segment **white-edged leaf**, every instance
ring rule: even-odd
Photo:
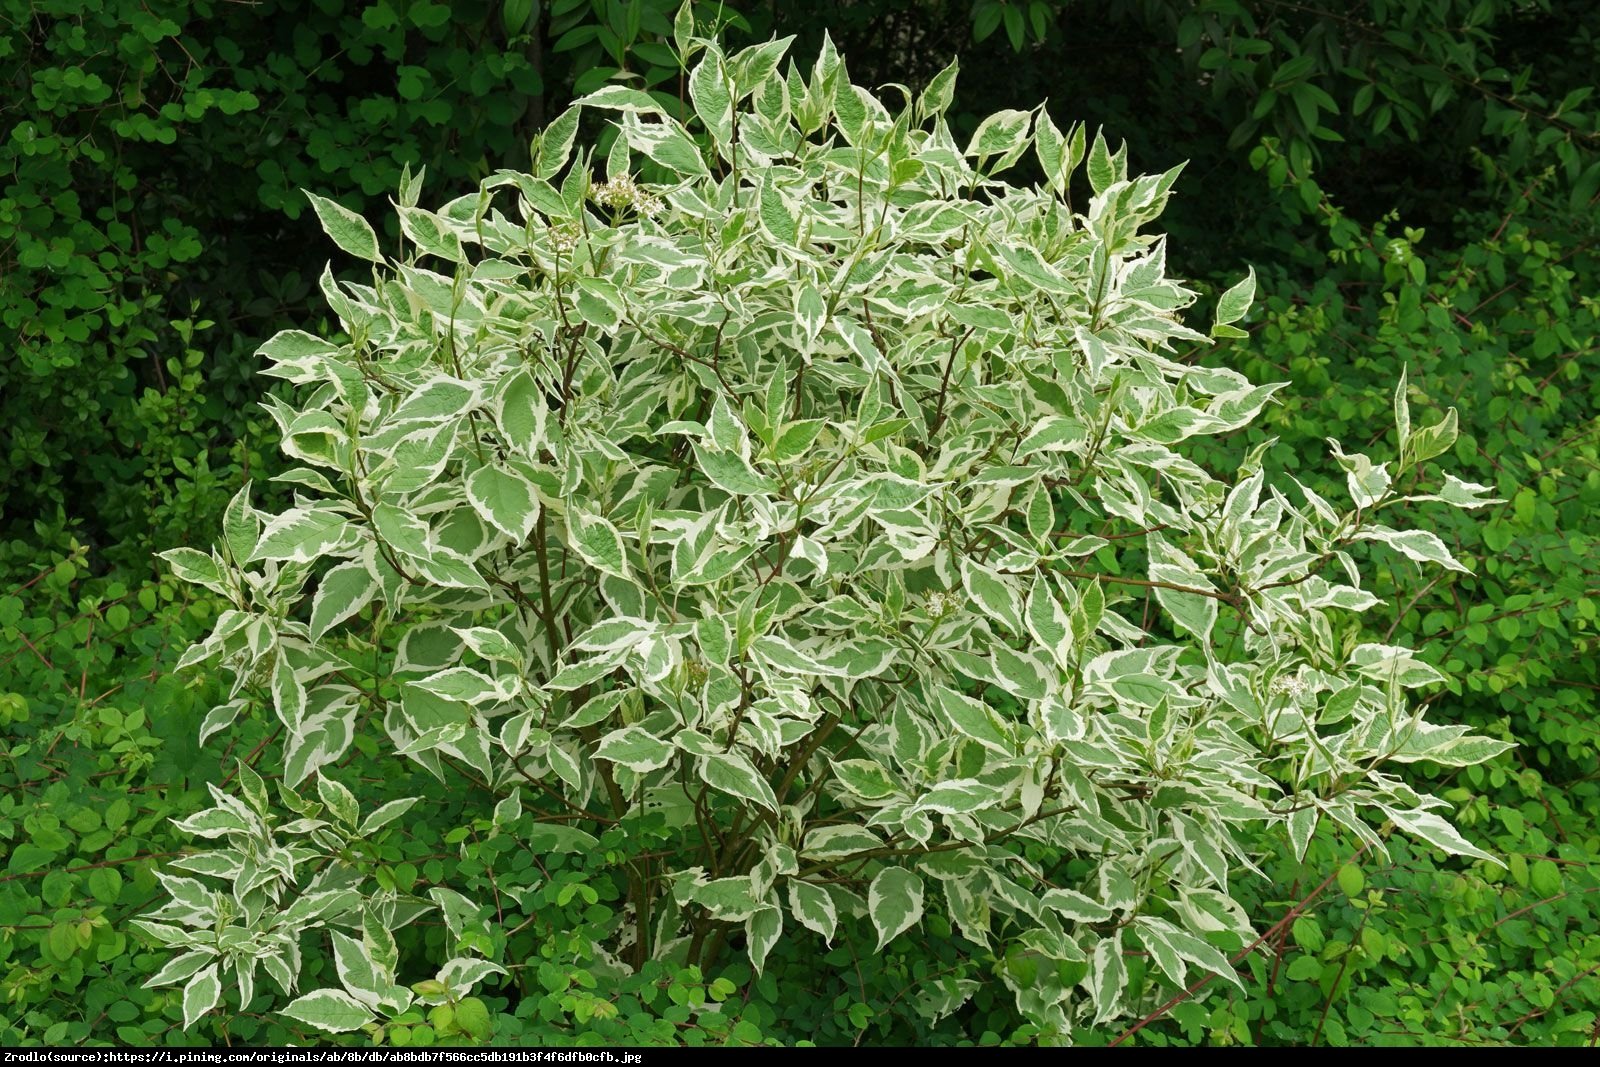
[[[1404,810],[1381,805],[1383,811],[1402,831],[1450,854],[1471,857],[1484,860],[1498,866],[1504,866],[1503,861],[1474,845],[1459,833],[1447,820],[1435,813],[1419,809]]]
[[[924,889],[922,879],[914,873],[902,867],[892,866],[884,869],[876,876],[869,887],[868,900],[869,917],[878,935],[877,951],[881,951],[894,937],[907,930],[921,918],[924,905]]]
[[[324,774],[318,776],[316,786],[319,798],[333,816],[340,822],[353,829],[357,823],[359,815],[358,803],[349,789],[331,777]]]
[[[334,627],[362,610],[378,592],[378,581],[363,561],[350,561],[334,567],[321,578],[313,601],[310,622],[310,632],[313,640],[318,640]]]
[[[672,759],[676,750],[672,744],[657,737],[640,726],[627,726],[610,733],[603,737],[594,752],[594,758],[619,764],[640,773],[656,770],[667,765]]]
[[[976,741],[984,747],[1003,755],[1009,755],[1011,745],[995,713],[982,702],[948,687],[940,686],[936,690],[938,708],[946,719],[959,733]]]
[[[214,951],[193,950],[172,958],[154,975],[142,984],[141,988],[153,988],[158,986],[174,984],[190,977],[216,958]]]
[[[491,961],[468,957],[457,957],[448,961],[437,973],[437,980],[447,985],[452,995],[458,997],[466,995],[475,986],[491,975],[498,974],[503,975],[507,973],[505,967]]]
[[[213,964],[204,968],[191,977],[183,990],[182,1001],[185,1031],[191,1029],[201,1017],[212,1010],[220,1002],[222,989],[217,965]]]
[[[605,573],[624,578],[629,576],[624,544],[620,531],[610,521],[599,515],[575,511],[569,513],[569,526],[573,548],[584,561]]]
[[[282,1009],[283,1015],[328,1032],[344,1032],[357,1029],[375,1019],[374,1014],[356,999],[343,991],[331,989],[320,989],[300,997]]]
[[[334,950],[336,968],[341,982],[347,991],[364,1003],[376,1006],[388,982],[380,978],[379,969],[363,943],[335,929],[331,934]]]
[[[745,921],[747,955],[755,973],[759,977],[763,971],[765,961],[782,934],[782,913],[779,907],[771,906],[759,909]]]
[[[1471,574],[1471,570],[1455,558],[1437,535],[1428,530],[1416,530],[1400,531],[1382,527],[1362,530],[1356,535],[1358,539],[1378,542],[1394,548],[1412,560],[1440,565],[1449,570]]]
[[[1085,979],[1095,1010],[1095,1019],[1098,1024],[1119,1014],[1123,991],[1127,982],[1127,972],[1122,953],[1122,938],[1120,930],[1111,937],[1103,939],[1097,944],[1091,956],[1090,967]]]
[[[312,205],[324,230],[340,249],[359,258],[377,263],[383,262],[376,234],[370,225],[361,215],[331,200],[306,190],[305,194]]]
[[[830,944],[837,925],[837,914],[832,897],[825,889],[797,879],[791,879],[788,884],[791,914],[804,926],[819,934]]]
[[[1252,265],[1249,269],[1246,277],[1223,293],[1218,302],[1216,314],[1216,322],[1223,325],[1235,323],[1243,318],[1254,301],[1256,289],[1256,279]]]
[[[763,778],[750,761],[737,750],[702,757],[699,772],[703,780],[717,790],[747,800],[773,812],[778,810],[777,799],[769,782]]]
[[[493,526],[516,540],[519,544],[528,538],[538,517],[540,507],[537,491],[532,483],[512,469],[492,464],[480,468],[467,478],[467,496],[477,513]]]
[[[419,798],[411,797],[388,802],[368,814],[360,825],[359,834],[364,838],[403,815],[414,805],[419,802]]]

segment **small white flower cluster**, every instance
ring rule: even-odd
[[[1296,699],[1306,694],[1312,687],[1297,674],[1295,675],[1284,675],[1275,679],[1271,686],[1271,692],[1276,695],[1285,696]]]
[[[630,175],[625,174],[611,178],[607,182],[591,187],[590,196],[597,204],[614,209],[631,209],[642,217],[655,218],[665,207],[660,197],[640,187]]]
[[[578,245],[581,235],[577,226],[569,224],[549,227],[550,244],[553,250],[559,255],[571,253]]]
[[[955,591],[936,591],[928,594],[926,600],[926,609],[930,617],[934,619],[941,619],[955,612],[965,603],[965,597],[962,593]]]

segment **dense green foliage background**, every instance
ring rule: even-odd
[[[1600,105],[1590,98],[1600,47],[1600,10],[1583,0],[1384,0],[1322,5],[1255,0],[842,1],[695,5],[734,45],[793,32],[802,61],[831,33],[859,82],[922,84],[955,53],[963,60],[957,109],[970,117],[1048,97],[1055,120],[1104,123],[1143,172],[1191,160],[1167,217],[1176,271],[1209,283],[1256,268],[1266,297],[1245,338],[1190,355],[1293,386],[1216,464],[1274,434],[1273,460],[1313,485],[1332,478],[1320,438],[1365,441],[1389,432],[1389,389],[1405,366],[1417,405],[1460,408],[1459,475],[1493,485],[1507,503],[1437,530],[1477,574],[1425,583],[1411,566],[1396,567],[1379,630],[1404,635],[1456,681],[1434,696],[1435,714],[1520,743],[1506,759],[1440,782],[1465,828],[1509,866],[1450,863],[1400,842],[1380,861],[1328,832],[1301,864],[1269,859],[1250,887],[1265,944],[1241,961],[1250,995],[1206,989],[1132,1035],[1082,1034],[1078,1039],[1166,1044],[1589,1043],[1600,995],[1600,745],[1595,538],[1600,535],[1595,294]],[[156,898],[155,866],[187,844],[167,822],[273,742],[263,726],[243,726],[203,749],[195,742],[208,683],[170,670],[216,605],[187,599],[152,563],[155,549],[210,540],[230,495],[249,478],[265,493],[277,458],[252,352],[266,335],[322,318],[313,280],[331,254],[297,189],[311,189],[378,219],[403,167],[424,167],[434,196],[456,195],[493,168],[526,166],[529,135],[573,97],[616,77],[678,101],[678,70],[667,45],[674,0],[269,1],[0,0],[0,677],[0,1044],[286,1042],[302,1036],[266,1012],[184,1034],[173,992],[139,990],[159,958],[125,922]],[[380,841],[397,886],[426,886],[449,863],[495,899],[496,873],[545,865],[543,890],[500,905],[519,979],[487,997],[495,1041],[1027,1042],[1010,1000],[987,986],[931,1031],[908,1006],[972,980],[939,943],[900,939],[881,955],[846,935],[826,958],[776,959],[760,982],[736,964],[715,975],[646,971],[602,988],[571,959],[584,925],[602,921],[626,876],[605,854],[543,858],[471,821],[474,798],[443,795]],[[417,1024],[404,1041],[476,1040],[476,1029]],[[377,804],[411,783],[368,781],[362,804]],[[736,1006],[716,1015],[693,1010],[710,997]]]

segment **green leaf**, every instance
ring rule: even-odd
[[[703,757],[700,761],[699,772],[702,779],[717,790],[747,800],[774,813],[778,810],[778,801],[769,782],[759,773],[746,757],[735,750]]]
[[[1549,859],[1539,859],[1531,867],[1529,873],[1531,887],[1542,897],[1554,897],[1562,891],[1562,880],[1559,867]]]
[[[375,232],[362,216],[331,200],[306,191],[305,194],[312,205],[324,230],[340,249],[359,258],[377,263],[384,263]]]
[[[629,573],[621,532],[604,517],[597,514],[569,510],[568,519],[573,548],[583,560],[606,574],[627,578]]]
[[[493,1030],[493,1023],[487,1007],[484,1002],[474,997],[468,997],[457,1002],[454,1006],[454,1023],[466,1034],[476,1041],[483,1042],[489,1038]]]
[[[123,885],[122,876],[115,869],[104,868],[89,872],[87,883],[91,895],[100,903],[110,905],[116,904],[121,896]]]
[[[1320,981],[1323,969],[1323,963],[1317,957],[1306,955],[1302,955],[1295,958],[1289,965],[1286,972],[1288,978],[1295,981]]]
[[[1018,110],[1005,110],[989,115],[981,121],[969,142],[964,154],[982,159],[1007,155],[1021,150],[1027,143],[1032,113]]]
[[[919,797],[912,810],[961,815],[973,813],[999,804],[1003,798],[1002,792],[994,786],[985,784],[974,779],[952,779],[934,784]]]
[[[31,843],[23,842],[12,846],[7,867],[8,872],[12,874],[24,874],[44,868],[55,859],[56,852]]]
[[[1246,277],[1223,293],[1218,302],[1216,314],[1217,323],[1225,325],[1235,323],[1244,317],[1255,299],[1256,281],[1253,267],[1250,267]]]
[[[217,965],[213,964],[196,973],[188,982],[183,991],[182,1001],[185,1030],[190,1030],[201,1017],[215,1008],[221,999],[221,986]]]
[[[476,511],[493,526],[511,537],[519,544],[528,539],[537,520],[540,508],[537,492],[533,484],[514,470],[500,465],[489,465],[477,469],[467,480],[467,496]]]
[[[402,816],[413,806],[419,802],[419,798],[411,797],[388,802],[368,814],[359,827],[359,835],[365,838]]]
[[[602,738],[594,753],[594,758],[620,764],[640,774],[659,769],[672,761],[676,750],[673,745],[651,734],[640,726],[628,726],[611,732]]]
[[[1407,810],[1381,805],[1383,811],[1402,831],[1450,854],[1478,858],[1498,866],[1505,866],[1501,860],[1470,843],[1447,821],[1436,813],[1419,809]]]
[[[883,869],[872,881],[868,895],[868,915],[878,935],[877,951],[881,952],[893,938],[913,926],[922,917],[924,904],[924,889],[922,881],[916,874],[903,868],[891,866]]]
[[[784,426],[774,446],[774,457],[781,463],[787,463],[804,457],[826,425],[826,421],[821,419],[812,419],[788,424]]]
[[[374,1019],[374,1014],[349,994],[337,990],[323,989],[302,996],[282,1009],[283,1015],[328,1032],[343,1032],[357,1029]]]
[[[827,891],[820,887],[792,878],[788,884],[791,913],[801,924],[819,934],[830,944],[837,926],[837,915],[834,903]]]
[[[319,640],[335,626],[361,611],[377,594],[379,588],[377,579],[362,561],[352,561],[335,566],[319,581],[317,591],[313,599],[309,628],[313,640]]]
[[[537,823],[526,827],[520,836],[529,847],[543,853],[586,853],[597,847],[599,842],[594,836],[574,826],[554,823]]]
[[[935,690],[938,708],[948,722],[957,732],[1002,755],[1010,755],[1011,745],[995,714],[982,702],[944,686],[938,686]]]

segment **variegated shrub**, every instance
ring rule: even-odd
[[[306,992],[283,1010],[324,1029],[353,1029],[468,989],[501,969],[494,940],[465,931],[476,906],[445,886],[423,900],[378,889],[357,845],[398,809],[361,813],[340,769],[353,743],[499,800],[493,820],[537,851],[587,848],[602,827],[655,818],[670,840],[632,866],[629,924],[608,947],[624,963],[744,952],[757,970],[782,938],[831,940],[841,924],[865,924],[882,949],[935,911],[999,975],[1049,1040],[1144,1009],[1206,971],[1233,977],[1225,949],[1253,935],[1229,888],[1264,836],[1303,851],[1320,819],[1378,846],[1385,823],[1455,854],[1484,856],[1389,768],[1394,762],[1476,763],[1504,747],[1422,719],[1408,693],[1442,679],[1409,650],[1363,639],[1359,613],[1375,605],[1348,550],[1369,541],[1426,564],[1463,570],[1435,535],[1381,524],[1454,437],[1454,417],[1413,427],[1402,380],[1396,394],[1399,457],[1387,464],[1335,449],[1351,498],[1341,505],[1262,469],[1255,455],[1221,474],[1184,457],[1185,440],[1244,427],[1273,396],[1237,373],[1176,360],[1173,346],[1204,339],[1178,320],[1195,295],[1166,275],[1163,239],[1149,233],[1178,174],[1130,178],[1124,154],[1037,111],[994,114],[963,144],[945,122],[955,68],[895,108],[853,84],[830,47],[808,74],[778,71],[785,41],[727,56],[694,41],[686,126],[642,92],[611,86],[584,99],[536,141],[533,174],[503,172],[432,212],[408,180],[397,206],[406,249],[389,256],[365,220],[313,197],[326,230],[344,252],[373,263],[371,284],[321,283],[348,341],[289,330],[263,347],[272,374],[294,384],[296,403],[273,402],[297,500],[277,515],[236,499],[215,552],[168,552],[176,571],[232,604],[187,658],[230,682],[204,733],[224,736],[237,716],[276,716],[284,739],[271,755],[279,802],[251,772],[183,827],[218,846],[179,861],[147,930],[182,952],[158,980],[185,982],[190,1017],[218,1006],[226,983],[250,992],[258,962],[287,998],[295,994],[304,935],[328,938],[343,988]],[[435,907],[459,939],[437,982],[399,987],[393,928]],[[1234,334],[1254,294],[1252,278],[1222,296],[1213,333]],[[584,116],[616,125],[604,158],[574,147]],[[1484,490],[1448,477],[1429,499],[1472,508]],[[1028,152],[1044,183],[1022,188],[996,178]],[[1124,958],[1136,951],[1161,978],[1133,995]],[[973,988],[965,979],[927,1000],[928,1011],[952,1011]]]

